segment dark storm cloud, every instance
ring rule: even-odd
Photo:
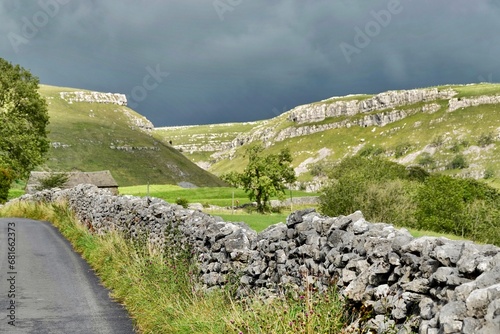
[[[279,1],[245,0],[105,0],[101,1],[49,0],[32,1],[4,0],[0,6],[0,56],[32,70],[43,83],[128,94],[131,105],[159,126],[170,125],[254,120],[271,117],[297,105],[339,95],[354,93],[375,93],[390,89],[402,89],[448,83],[463,83],[500,80],[500,70],[497,64],[500,53],[500,9],[496,1],[472,0],[379,0],[369,1],[283,0]]]

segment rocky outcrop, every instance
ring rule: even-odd
[[[453,98],[449,100],[449,104],[448,111],[452,112],[453,111],[460,109],[469,107],[473,107],[481,105],[496,104],[500,104],[500,94],[495,96],[482,96],[471,98]]]
[[[71,104],[75,102],[96,103],[113,104],[121,106],[127,106],[127,98],[125,94],[111,93],[106,93],[86,91],[77,91],[73,92],[60,92],[60,98]],[[125,108],[120,111],[122,111],[128,119],[130,128],[135,129],[139,129],[143,131],[150,132],[154,129],[154,125],[146,118],[140,115],[134,114]],[[91,109],[90,117],[95,117],[94,113]]]
[[[343,100],[338,101],[334,98],[318,103],[300,106],[290,111],[288,118],[291,121],[301,124],[301,123],[318,122],[330,117],[353,116],[358,114],[410,105],[421,102],[434,101],[440,99],[448,99],[457,94],[452,89],[440,90],[437,88],[429,88],[427,89],[418,89],[398,91],[390,91],[379,94],[367,99],[357,100],[355,99],[347,101]]]
[[[276,142],[338,128],[348,128],[354,126],[368,127],[375,126],[383,126],[400,120],[419,112],[434,113],[442,107],[438,104],[430,102],[440,99],[447,99],[457,94],[452,89],[440,90],[434,88],[428,89],[418,89],[402,91],[391,91],[379,94],[369,99],[332,102],[329,100],[297,107],[288,112],[287,120],[296,123],[277,132],[272,128],[262,126],[247,134],[242,134],[231,142],[231,148],[235,148],[260,139],[267,146],[271,146]],[[399,110],[394,108],[415,104],[422,102],[429,102],[420,107]],[[332,118],[331,122],[320,124],[313,124],[323,121],[328,118]],[[336,122],[334,118],[345,118]],[[368,114],[360,117],[354,117],[360,114]]]
[[[238,290],[241,295],[256,290],[274,293],[295,289],[315,288],[322,292],[335,284],[349,303],[372,310],[375,316],[365,324],[356,324],[380,333],[391,327],[404,334],[413,330],[424,333],[500,333],[500,248],[490,245],[480,245],[469,242],[427,237],[415,239],[404,229],[399,230],[388,224],[373,224],[366,221],[360,211],[349,216],[325,217],[311,209],[293,212],[285,222],[274,225],[259,233],[240,223],[230,223],[195,210],[191,210],[159,200],[126,196],[114,196],[93,186],[81,185],[73,189],[44,191],[36,194],[23,196],[20,201],[67,201],[77,217],[95,233],[100,234],[118,230],[132,238],[146,236],[152,247],[161,247],[167,242],[191,249],[198,260],[201,281],[207,289],[224,286],[230,276],[238,275],[240,284]]]
[[[74,91],[72,92],[60,92],[60,97],[64,100],[71,104],[75,102],[98,103],[106,103],[119,105],[123,106],[127,106],[127,100],[126,95],[122,94],[114,93],[106,93],[86,91]]]
[[[123,108],[123,112],[128,119],[129,121],[129,126],[132,130],[137,128],[140,130],[150,133],[154,128],[154,126],[152,122],[151,122],[146,118],[145,117],[134,114],[128,110]]]

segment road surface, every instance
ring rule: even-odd
[[[0,333],[67,334],[115,333],[123,334],[134,333],[132,321],[123,307],[110,299],[108,290],[101,286],[99,280],[88,265],[72,248],[68,241],[49,223],[23,219],[0,219]]]

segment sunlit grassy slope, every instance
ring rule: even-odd
[[[55,171],[70,171],[74,170],[87,171],[110,170],[114,177],[121,186],[151,183],[168,184],[176,184],[182,181],[190,182],[198,186],[219,186],[223,184],[218,178],[198,167],[162,139],[155,138],[150,134],[133,126],[129,115],[139,118],[144,118],[130,108],[113,104],[107,104],[76,102],[71,104],[59,97],[61,91],[67,92],[76,91],[76,89],[56,87],[42,85],[39,92],[46,98],[49,105],[50,124],[49,129],[49,138],[53,145],[50,150],[46,164],[40,169]],[[116,147],[131,147],[129,151],[116,149]]]
[[[486,104],[457,110],[452,112],[448,111],[448,99],[425,102],[438,104],[441,108],[435,113],[419,112],[398,121],[382,126],[361,127],[355,126],[339,128],[279,141],[267,140],[273,144],[267,150],[270,154],[288,146],[294,157],[293,166],[298,166],[309,158],[318,158],[319,150],[326,148],[331,151],[326,161],[337,161],[364,148],[372,146],[383,148],[385,156],[405,164],[413,164],[418,162],[418,157],[424,148],[428,149],[438,138],[442,140],[441,144],[433,148],[434,171],[443,171],[456,154],[463,154],[470,166],[463,170],[444,171],[449,174],[480,175],[487,169],[494,172],[495,176],[487,181],[498,186],[496,177],[500,177],[500,154],[498,142],[500,138],[500,106],[496,104]],[[230,142],[240,137],[262,131],[269,133],[292,127],[302,127],[308,125],[320,125],[363,117],[368,114],[325,119],[321,121],[307,124],[297,124],[287,119],[289,111],[275,118],[251,123],[238,123],[196,126],[190,127],[187,134],[184,129],[174,128],[165,128],[154,131],[156,135],[165,138],[172,138],[174,146],[186,146],[201,143],[211,143],[213,147],[218,142]],[[241,171],[247,162],[244,153],[248,144],[238,145],[231,158],[215,159],[213,154],[218,152],[204,152],[184,150],[184,154],[194,162],[205,161],[212,163],[209,170],[217,174],[234,170]],[[500,84],[486,84],[443,86],[437,88],[444,89],[451,88],[457,92],[456,98],[469,98],[487,95],[500,95]],[[480,136],[491,133],[495,142],[482,148],[478,143]],[[372,97],[369,95],[354,95],[335,100],[363,100]],[[422,107],[424,102],[395,108],[399,110],[415,109]],[[401,156],[396,156],[397,148],[404,144],[409,147]],[[334,100],[329,99],[314,103],[314,105],[329,104]],[[312,176],[307,173],[300,175],[300,180],[309,180]],[[389,109],[372,113],[380,113],[393,111]]]

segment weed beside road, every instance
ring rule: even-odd
[[[22,217],[52,222],[71,243],[96,272],[105,286],[112,290],[112,296],[126,307],[139,333],[266,333],[339,333],[344,326],[350,312],[334,289],[325,293],[320,294],[311,289],[301,293],[290,293],[277,298],[262,298],[256,295],[237,299],[235,295],[235,285],[229,284],[226,288],[208,292],[202,290],[197,279],[197,269],[189,251],[177,256],[178,250],[165,249],[164,253],[154,252],[143,242],[130,242],[117,233],[109,233],[105,235],[92,235],[74,216],[65,204],[38,204],[18,203],[6,206],[0,210],[0,217]]]

